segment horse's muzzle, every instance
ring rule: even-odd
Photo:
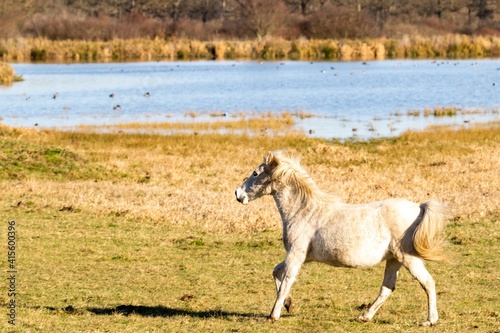
[[[237,201],[245,205],[249,203],[248,197],[239,187],[235,192],[235,194]]]

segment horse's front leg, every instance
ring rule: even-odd
[[[280,318],[281,310],[282,306],[286,305],[291,288],[305,259],[306,255],[306,251],[291,251],[287,253],[285,261],[277,265],[273,273],[275,276],[275,280],[277,288],[277,297],[270,315],[268,319],[272,322]]]
[[[285,266],[285,261],[283,261],[274,267],[273,273],[274,281],[275,279],[276,289],[277,295],[278,295],[283,278]],[[289,295],[285,300],[283,304],[288,313],[291,313],[293,309],[293,302],[291,296]]]

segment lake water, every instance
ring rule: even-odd
[[[308,135],[327,138],[366,138],[397,135],[406,129],[422,129],[433,124],[452,124],[461,125],[500,119],[500,59],[492,60],[420,60],[353,62],[279,62],[225,61],[118,63],[88,64],[13,64],[17,75],[22,75],[25,80],[10,87],[0,87],[0,115],[4,124],[15,126],[70,129],[81,124],[101,125],[129,122],[210,121],[209,113],[214,111],[231,114],[249,113],[253,115],[263,112],[307,112],[313,117],[303,119],[297,118],[296,125]],[[451,117],[423,117],[423,108],[454,107],[472,112]],[[408,116],[410,110],[421,110],[420,116]],[[197,112],[197,118],[186,116],[190,112]]]

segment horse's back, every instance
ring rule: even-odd
[[[331,221],[334,223],[348,225],[352,228],[357,230],[362,233],[374,233],[375,235],[384,233],[386,231],[390,231],[393,237],[396,237],[407,230],[420,214],[420,205],[405,199],[394,198],[363,204],[344,204],[333,209],[338,211],[332,216],[338,216],[345,221]]]
[[[401,236],[417,219],[421,211],[420,204],[415,203],[405,199],[393,198],[379,202],[381,218],[386,226],[391,230],[393,237]]]
[[[418,204],[402,199],[390,199],[382,201],[356,205],[344,204],[337,204],[326,213],[329,219],[316,230],[311,248],[312,259],[335,266],[358,267],[367,267],[375,265],[392,256],[392,248],[416,219],[419,215],[420,209]]]

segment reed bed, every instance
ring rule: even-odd
[[[182,39],[118,39],[107,41],[67,40],[54,41],[41,38],[12,38],[0,40],[0,60],[14,62],[39,61],[64,62],[95,61],[101,62],[114,61],[190,60],[201,59],[219,60],[242,59],[283,60],[365,60],[395,58],[475,58],[500,56],[500,38],[495,36],[471,36],[454,34],[431,37],[411,36],[406,35],[398,39],[389,39],[385,38],[358,40],[345,39],[341,40],[309,40],[303,38],[291,41],[279,38],[268,38],[261,40],[226,40],[202,41]]]
[[[416,117],[422,116],[427,117],[433,116],[436,117],[453,117],[459,115],[473,115],[500,114],[500,109],[496,108],[486,109],[477,109],[479,108],[472,109],[468,109],[450,106],[445,107],[424,108],[423,110],[409,110],[405,113],[409,116]],[[400,112],[395,114],[397,116],[401,116],[404,114]]]
[[[1,62],[0,63],[0,85],[10,85],[14,82],[18,81],[22,81],[22,77],[17,76],[15,75],[15,71],[12,67],[5,63]]]

